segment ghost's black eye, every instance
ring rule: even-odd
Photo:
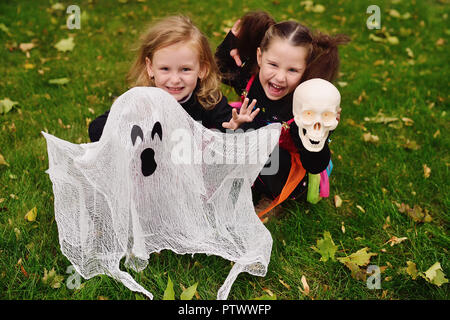
[[[156,122],[152,130],[151,136],[153,140],[154,139],[154,135],[157,134],[158,134],[158,135],[161,141],[162,139],[162,128],[160,122]]]
[[[139,126],[135,125],[132,127],[131,134],[131,138],[133,146],[134,146],[136,141],[137,137],[140,137],[143,142],[143,132],[141,128]]]

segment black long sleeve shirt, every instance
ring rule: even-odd
[[[219,103],[211,109],[206,110],[198,101],[194,92],[188,100],[180,105],[189,113],[189,114],[194,120],[199,121],[207,128],[215,128],[225,133],[225,129],[221,126],[223,122],[228,122],[232,117],[232,108],[228,103],[227,98],[223,96]],[[92,121],[89,126],[89,136],[92,142],[98,141],[101,136],[109,114],[109,110]]]

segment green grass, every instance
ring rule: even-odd
[[[370,40],[369,34],[380,34],[366,28],[366,1],[317,1],[327,8],[323,13],[307,13],[299,1],[194,1],[140,2],[131,0],[125,4],[115,1],[78,1],[81,11],[87,13],[80,30],[68,30],[64,27],[67,16],[64,11],[50,11],[51,1],[1,1],[0,6],[0,23],[9,27],[9,34],[0,30],[0,99],[8,98],[19,103],[11,112],[0,116],[0,151],[9,165],[0,167],[0,299],[136,299],[141,297],[105,275],[82,281],[82,289],[72,291],[66,287],[68,260],[60,253],[56,223],[54,218],[52,185],[45,171],[48,167],[46,144],[40,132],[45,130],[63,139],[78,143],[88,142],[87,123],[110,107],[114,98],[128,89],[125,75],[132,61],[138,36],[152,19],[177,13],[188,14],[209,37],[214,50],[225,34],[223,30],[248,10],[263,9],[271,13],[278,21],[292,18],[323,32],[349,34],[353,41],[341,50],[341,74],[342,116],[331,145],[334,167],[330,182],[331,196],[315,204],[286,202],[283,213],[266,224],[274,240],[268,274],[263,278],[241,273],[231,289],[229,299],[250,299],[264,295],[267,288],[282,299],[449,299],[449,285],[436,286],[420,278],[414,280],[399,271],[410,261],[416,262],[418,270],[423,272],[439,261],[446,276],[450,276],[448,227],[449,223],[449,127],[448,8],[443,1],[379,1],[382,28],[391,35],[399,37],[399,45],[391,45]],[[177,298],[181,292],[180,284],[186,288],[198,281],[198,294],[201,299],[214,299],[231,267],[230,262],[218,257],[199,254],[180,256],[167,250],[150,256],[148,268],[140,274],[129,272],[158,299],[162,299],[168,276],[173,280]],[[310,248],[328,230],[339,247],[336,257],[344,257],[366,246],[376,254],[369,263],[387,267],[382,274],[382,290],[369,290],[364,281],[353,279],[349,270],[337,261],[320,262],[320,255]],[[434,220],[429,223],[417,223],[398,210],[394,202],[426,208]],[[411,127],[396,121],[397,127],[364,121],[365,117],[375,117],[380,110],[387,116],[413,119]],[[55,289],[42,282],[44,271],[53,269],[65,277],[60,288]],[[74,51],[59,53],[53,45],[70,34],[75,37]],[[49,85],[47,80],[64,77],[72,79],[69,84],[62,86]],[[32,41],[36,43],[28,58],[17,46]],[[36,222],[26,222],[23,215],[36,206],[38,213]],[[312,289],[309,296],[304,296],[300,291],[302,274]],[[409,19],[397,19],[389,14],[390,9],[412,14]],[[392,236],[407,237],[406,241],[392,247],[386,243]],[[379,143],[364,142],[363,135],[366,131],[379,137]],[[333,196],[338,194],[344,201],[341,207],[334,207]],[[421,147],[416,150],[404,147],[408,139]],[[429,178],[424,177],[423,164],[432,169]],[[224,85],[224,92],[232,100],[237,97]],[[382,229],[388,215],[391,219],[390,228]],[[364,90],[366,97],[358,104],[354,103]],[[25,63],[34,65],[33,69],[25,69]],[[413,57],[408,56],[407,47],[412,51]],[[64,8],[72,3],[63,2]],[[280,279],[291,287],[283,286]]]

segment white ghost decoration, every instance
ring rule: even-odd
[[[119,269],[121,258],[126,257],[125,265],[139,272],[147,266],[150,254],[167,248],[179,254],[205,253],[220,256],[235,263],[217,295],[217,299],[226,299],[234,280],[241,271],[260,276],[266,275],[272,247],[272,237],[255,213],[252,201],[251,186],[278,142],[281,126],[276,124],[246,133],[225,134],[207,129],[192,119],[173,97],[161,89],[149,87],[136,87],[121,95],[113,104],[99,142],[84,144],[73,144],[43,132],[47,141],[49,161],[48,173],[53,184],[55,214],[61,250],[82,277],[88,279],[99,274],[107,274],[120,281],[131,290],[143,293],[152,299],[153,295],[136,282],[128,273]]]
[[[335,129],[339,123],[336,119],[341,97],[338,89],[331,83],[323,79],[315,78],[304,82],[299,85],[294,92],[293,101],[293,108],[294,120],[299,128],[299,135],[304,146],[308,151],[315,152],[321,151],[324,145],[330,131]]]

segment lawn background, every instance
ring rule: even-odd
[[[0,164],[0,299],[143,299],[106,275],[82,281],[81,289],[71,290],[66,286],[68,261],[60,252],[56,222],[54,218],[52,186],[47,174],[48,162],[45,140],[40,132],[45,131],[74,143],[88,143],[87,125],[90,121],[110,108],[114,99],[128,89],[125,77],[133,59],[138,36],[153,19],[177,13],[188,15],[208,37],[213,51],[236,20],[246,12],[259,9],[269,11],[277,21],[294,19],[322,32],[348,34],[353,41],[341,49],[341,74],[336,83],[342,95],[342,121],[333,135],[331,146],[334,168],[330,182],[330,197],[315,205],[291,202],[286,204],[282,214],[269,220],[266,225],[274,240],[271,259],[266,277],[239,274],[228,299],[250,299],[273,293],[279,299],[449,299],[449,283],[439,287],[419,277],[415,280],[403,270],[411,260],[422,273],[439,261],[447,278],[450,272],[448,256],[449,190],[448,86],[449,74],[448,62],[449,10],[448,1],[375,1],[381,10],[381,30],[369,30],[366,25],[368,1],[318,1],[325,9],[322,13],[308,12],[300,1],[205,1],[130,1],[77,1],[82,13],[81,29],[67,30],[65,8],[73,2],[61,2],[64,10],[51,9],[55,1],[1,1],[0,6],[0,36],[0,100],[8,98],[19,103],[9,112],[0,116],[0,152],[7,164]],[[218,257],[199,254],[180,256],[167,250],[150,256],[148,268],[140,274],[129,272],[158,299],[162,299],[169,274],[174,283],[176,296],[186,287],[198,282],[196,299],[214,299],[231,267],[230,262]],[[321,255],[311,249],[323,235],[328,230],[338,248],[337,257],[343,257],[365,247],[376,254],[369,263],[383,267],[381,290],[368,289],[365,281],[353,278],[349,269],[337,261],[320,261]],[[398,209],[396,202],[430,214],[432,222],[416,222]],[[75,46],[72,51],[59,52],[54,46],[59,40],[74,37]],[[56,270],[55,289],[50,282],[44,283],[45,271]],[[399,118],[388,123],[364,120],[378,116]],[[37,219],[31,222],[23,218],[33,207],[37,207]],[[310,287],[309,296],[302,293],[301,276],[306,278]],[[391,247],[387,242],[392,236],[409,238]],[[64,85],[49,84],[50,79],[69,78],[70,82]],[[21,43],[35,43],[28,55],[19,48]],[[362,136],[367,133],[378,137],[378,142],[366,142]],[[224,85],[224,93],[232,100],[238,97]],[[344,201],[337,209],[333,199],[336,194]],[[423,166],[432,170],[427,178]],[[389,215],[389,227],[383,228]]]

